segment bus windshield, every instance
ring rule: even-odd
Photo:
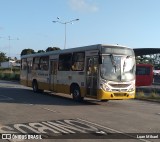
[[[109,55],[104,55],[102,56],[101,73],[101,77],[104,79],[112,81],[131,81],[135,79],[135,61],[134,57],[125,55],[115,55],[111,54]]]

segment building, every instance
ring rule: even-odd
[[[10,61],[1,62],[0,65],[1,68],[7,68],[16,67],[20,67],[20,61],[18,59],[17,61],[13,60],[8,60]]]

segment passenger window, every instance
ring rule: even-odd
[[[39,68],[39,63],[40,57],[35,57],[33,60],[33,68],[32,66],[33,70],[39,70],[40,66]]]
[[[72,66],[72,70],[75,71],[83,71],[84,69],[85,53],[83,52],[75,52],[77,53],[73,53]]]
[[[59,57],[58,70],[61,71],[69,71],[71,67],[71,63],[72,55],[71,53],[67,54],[61,54]]]
[[[48,71],[49,67],[49,57],[47,56],[43,56],[45,57],[41,57],[40,60],[40,70],[47,71]]]

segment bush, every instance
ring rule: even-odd
[[[0,79],[5,80],[15,80],[19,81],[20,79],[20,75],[19,74],[11,73],[0,73]]]
[[[0,66],[0,73],[11,73],[11,68],[1,68]],[[20,68],[18,67],[13,67],[12,70],[13,73],[18,74],[20,73]]]
[[[157,95],[159,94],[155,91],[151,93],[149,97],[149,98],[154,99],[160,99],[160,95]]]
[[[3,80],[5,76],[2,72],[0,75],[0,79],[2,79]]]
[[[138,91],[136,94],[136,98],[144,98],[145,96],[144,92],[142,91]]]
[[[15,80],[18,80],[19,82],[20,78],[20,74],[15,74]]]
[[[160,96],[158,92],[156,91],[158,90],[151,90],[151,92],[146,93],[142,90],[140,90],[136,92],[136,98],[141,99],[145,99],[143,98],[148,99],[160,99]]]

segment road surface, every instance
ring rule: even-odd
[[[25,87],[16,82],[4,81],[0,81],[0,132],[6,140],[0,140],[3,141],[19,141],[19,138],[24,139],[30,139],[28,141],[40,141],[31,139],[41,139],[46,142],[55,141],[59,142],[64,141],[75,141],[80,142],[89,141],[112,141],[110,142],[119,141],[125,142],[132,141],[130,142],[141,141],[147,142],[154,141],[160,141],[160,103],[137,100],[118,100],[105,102],[101,102],[94,100],[88,99],[81,103],[75,102],[70,97],[66,97],[49,92],[39,93],[33,93],[32,88]],[[5,137],[12,137],[13,139],[9,140]],[[159,133],[157,137],[157,133]],[[138,138],[140,139],[133,139]]]

